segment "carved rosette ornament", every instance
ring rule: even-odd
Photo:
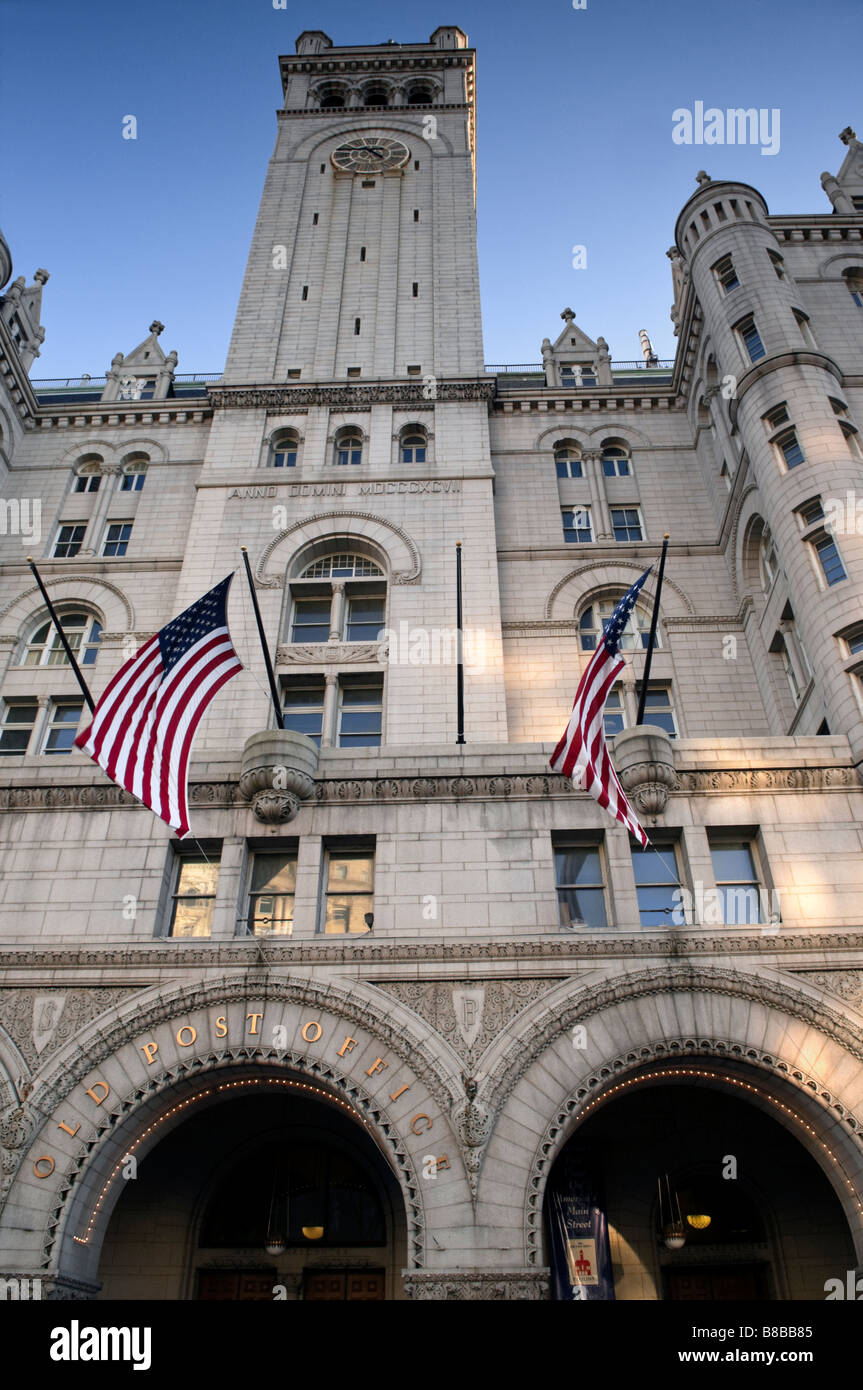
[[[33,1120],[24,1104],[17,1102],[0,1116],[0,1211],[4,1204],[25,1148],[29,1141],[33,1130]]]
[[[678,782],[670,737],[662,727],[644,724],[620,733],[614,739],[613,758],[619,779],[628,798],[641,816],[657,816],[664,812],[670,792],[677,790]]]
[[[316,795],[315,775],[318,763],[318,748],[312,740],[297,732],[285,730],[272,730],[253,735],[244,746],[239,789],[244,799],[250,801],[255,817],[264,824],[285,824],[296,816],[303,802],[314,800]]]

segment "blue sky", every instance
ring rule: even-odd
[[[863,130],[859,69],[860,0],[722,0],[591,0],[575,11],[570,0],[448,0],[441,4],[290,0],[277,11],[270,0],[154,0],[142,6],[97,0],[0,0],[6,55],[0,77],[2,184],[1,222],[18,275],[45,266],[51,274],[44,301],[45,344],[33,377],[103,373],[115,351],[130,351],[156,316],[167,325],[161,344],[179,350],[179,371],[221,371],[275,130],[280,91],[276,60],[305,28],[323,28],[336,44],[425,41],[438,24],[458,23],[478,52],[478,219],[486,361],[536,362],[542,337],[556,337],[567,304],[589,336],[604,335],[616,360],[639,356],[638,330],[646,326],[661,357],[674,356],[668,259],[675,220],[702,166],[715,178],[737,178],[757,186],[774,212],[830,211],[818,175],[837,170],[845,152],[836,135],[847,123]],[[700,100],[707,106],[780,108],[782,143],[773,157],[752,146],[680,146],[671,140],[672,112]],[[137,116],[138,140],[121,139],[122,119]],[[587,268],[572,268],[574,245],[587,247]]]

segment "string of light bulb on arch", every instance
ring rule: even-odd
[[[239,1088],[269,1086],[279,1086],[311,1094],[339,1107],[367,1129],[368,1127],[364,1118],[356,1109],[331,1092],[317,1086],[287,1078],[266,1077],[235,1080],[208,1087],[192,1097],[173,1106],[144,1130],[113,1167],[101,1190],[91,1213],[84,1235],[73,1235],[73,1241],[84,1246],[89,1243],[95,1223],[113,1182],[128,1160],[146,1139],[177,1114],[209,1097]]]
[[[837,1179],[841,1180],[856,1205],[858,1215],[863,1215],[863,1201],[851,1181],[846,1175],[842,1163],[830,1147],[808,1123],[795,1110],[778,1100],[763,1089],[739,1078],[714,1070],[679,1066],[640,1074],[620,1082],[605,1090],[580,1111],[578,1118],[580,1123],[595,1109],[606,1103],[613,1096],[633,1087],[674,1077],[690,1077],[723,1082],[737,1089],[755,1095],[786,1115],[805,1131],[824,1153],[837,1171]]]

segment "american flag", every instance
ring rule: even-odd
[[[230,575],[151,638],[114,676],[97,704],[91,724],[76,737],[75,744],[89,754],[113,781],[134,795],[183,837],[188,833],[187,775],[190,752],[198,723],[219,689],[243,668],[234,651],[227,625],[227,592],[234,575]]]
[[[644,847],[648,848],[648,838],[631,809],[612,764],[605,737],[603,715],[608,693],[625,663],[620,654],[620,641],[641,589],[652,569],[648,569],[624,595],[605,624],[597,649],[580,681],[568,725],[550,760],[553,770],[571,779],[576,786],[585,790],[605,809],[628,828]]]

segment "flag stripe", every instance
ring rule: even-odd
[[[605,626],[603,636],[579,683],[568,724],[550,759],[552,769],[572,780],[575,785],[584,790],[633,834],[646,849],[649,842],[630,806],[611,761],[604,728],[604,712],[609,692],[625,663],[619,652],[620,637],[648,574],[648,569],[623,597]]]
[[[188,770],[191,749],[197,727],[211,700],[226,682],[243,669],[234,650],[227,625],[226,602],[231,575],[152,637],[114,676],[97,705],[91,724],[75,740],[117,784],[127,789],[182,836],[188,832]]]

